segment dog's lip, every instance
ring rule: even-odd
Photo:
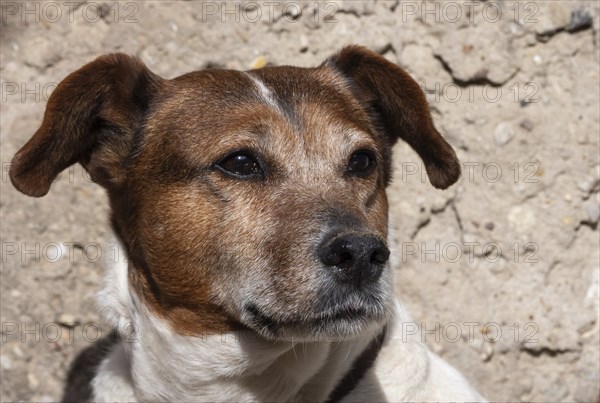
[[[341,308],[337,308],[330,311],[326,311],[319,313],[313,317],[308,317],[305,322],[329,321],[348,320],[352,320],[365,317],[370,316],[368,311],[364,308],[346,307]]]
[[[252,316],[252,321],[261,328],[265,328],[272,331],[282,327],[309,327],[322,324],[343,321],[354,321],[362,319],[366,319],[377,316],[374,312],[364,308],[350,307],[339,307],[303,317],[279,319],[265,313],[255,304],[251,304],[246,307],[247,312]]]

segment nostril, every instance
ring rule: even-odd
[[[354,258],[353,258],[352,254],[348,251],[341,251],[338,255],[338,257],[336,265],[338,266],[345,267],[349,267],[353,265]]]
[[[352,265],[354,258],[350,246],[345,242],[335,242],[329,246],[329,255],[326,260],[326,264],[333,266],[338,266],[347,267]]]
[[[388,248],[384,246],[382,246],[374,251],[371,255],[370,263],[373,264],[383,264],[387,262],[389,258],[390,254],[390,252]]]
[[[334,238],[334,239],[326,243],[321,247],[320,251],[320,255],[321,259],[325,264],[329,266],[333,266],[348,265],[353,259],[351,251],[346,243]]]

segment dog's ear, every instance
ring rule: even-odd
[[[348,46],[325,61],[323,65],[336,69],[349,79],[350,84],[356,95],[366,106],[386,133],[393,145],[399,137],[407,142],[419,155],[423,161],[431,183],[437,188],[445,189],[457,181],[461,171],[459,162],[453,149],[438,132],[434,126],[425,96],[417,83],[402,69],[376,53],[359,46]]]
[[[47,193],[54,179],[62,170],[75,163],[80,162],[90,174],[92,180],[106,187],[118,185],[123,179],[122,163],[130,151],[136,132],[140,127],[153,96],[161,85],[162,79],[150,72],[140,60],[123,54],[112,54],[100,57],[66,77],[56,88],[49,99],[41,126],[30,140],[17,152],[12,161],[9,174],[13,185],[20,191],[30,196],[41,197]]]

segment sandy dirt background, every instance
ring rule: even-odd
[[[119,51],[139,56],[154,72],[168,78],[206,67],[247,69],[267,64],[315,65],[345,44],[356,43],[370,47],[409,71],[427,92],[437,126],[456,149],[463,164],[463,178],[448,191],[436,191],[428,183],[416,154],[403,143],[395,148],[395,176],[389,192],[400,252],[396,278],[398,292],[433,350],[460,369],[484,395],[493,400],[594,401],[599,397],[599,106],[598,3],[593,1],[477,1],[473,2],[359,1],[296,2],[286,0],[270,2],[25,2],[2,1],[1,42],[1,148],[2,176],[0,206],[2,245],[1,298],[1,400],[60,400],[67,368],[77,353],[111,328],[99,317],[94,299],[102,277],[101,257],[115,252],[96,247],[108,235],[106,198],[102,189],[88,181],[79,165],[63,173],[46,197],[32,200],[13,189],[6,175],[11,157],[39,127],[48,95],[64,76],[101,54]]]

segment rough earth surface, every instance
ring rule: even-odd
[[[415,319],[406,332],[419,327],[431,348],[462,371],[485,396],[492,400],[597,401],[599,394],[599,132],[599,7],[596,1],[465,2],[359,1],[295,2],[283,0],[278,2],[56,2],[1,2],[1,148],[2,174],[0,207],[2,246],[1,297],[1,400],[50,401],[60,399],[66,372],[76,354],[110,329],[95,309],[95,295],[102,279],[101,259],[116,251],[95,248],[108,234],[106,198],[101,188],[89,182],[79,166],[64,172],[46,197],[33,200],[15,191],[6,175],[11,157],[39,127],[48,95],[67,74],[101,54],[119,51],[139,56],[153,71],[167,78],[207,67],[247,69],[269,64],[315,65],[345,44],[359,43],[378,51],[407,70],[426,90],[437,126],[455,148],[463,164],[463,178],[446,192],[430,187],[416,154],[405,144],[395,146],[395,178],[388,192],[397,235],[398,265],[396,272],[398,295]]]

